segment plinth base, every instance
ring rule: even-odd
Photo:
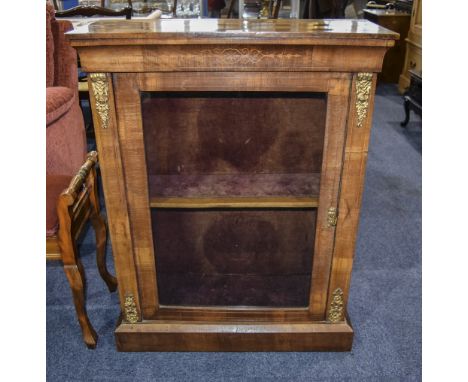
[[[116,342],[118,351],[265,351],[350,351],[352,347],[353,335],[353,330],[348,321],[334,324],[322,322],[309,323],[305,322],[277,323],[241,323],[178,321],[146,321],[136,324],[120,323],[115,332]]]

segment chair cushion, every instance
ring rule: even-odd
[[[59,196],[68,186],[72,178],[71,176],[61,175],[47,175],[46,178],[46,236],[52,236],[56,234],[58,229],[57,200]]]
[[[46,125],[49,125],[58,119],[66,113],[70,108],[75,100],[75,93],[71,89],[64,87],[47,87],[46,90]]]

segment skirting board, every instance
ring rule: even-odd
[[[353,330],[349,322],[335,323],[316,322],[312,323],[240,323],[202,322],[147,321],[135,324],[120,323],[116,329],[115,334],[118,351],[222,351],[332,351],[351,351],[353,338]]]

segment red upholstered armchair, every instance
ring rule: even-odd
[[[78,99],[77,59],[76,52],[67,42],[64,33],[72,28],[71,22],[62,20],[55,20],[53,6],[47,3],[46,24],[46,103],[47,175],[67,175],[71,178],[84,162],[86,151],[86,139],[83,118]]]
[[[97,162],[97,152],[92,152],[86,155],[86,140],[84,123],[78,97],[77,62],[76,52],[67,42],[64,33],[73,27],[68,21],[56,20],[53,7],[47,3],[46,24],[47,48],[46,59],[47,72],[46,77],[46,172],[46,245],[47,259],[61,260],[68,280],[72,290],[74,302],[85,343],[91,348],[96,347],[97,335],[89,321],[85,308],[84,271],[78,256],[76,241],[89,219],[96,233],[98,270],[111,292],[116,289],[116,279],[108,273],[105,260],[106,230],[105,222],[100,214],[95,166]]]

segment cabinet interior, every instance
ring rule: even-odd
[[[141,103],[144,140],[158,283],[159,300],[162,305],[209,306],[245,306],[306,307],[309,302],[310,287],[325,132],[327,99],[325,93],[273,92],[237,92],[141,92]]]

